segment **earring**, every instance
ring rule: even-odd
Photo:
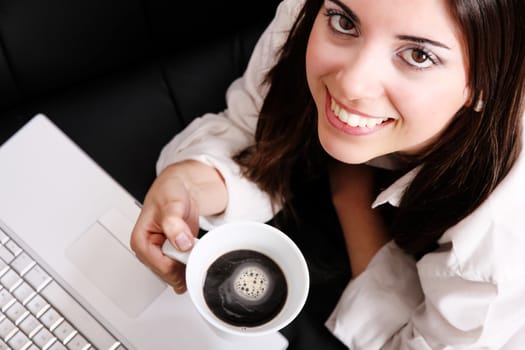
[[[475,104],[475,106],[473,108],[474,111],[478,113],[481,112],[484,106],[484,102],[482,98],[480,97]]]

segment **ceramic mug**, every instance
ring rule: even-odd
[[[309,275],[307,265],[301,252],[291,239],[275,227],[257,222],[242,221],[224,224],[209,231],[197,240],[189,252],[181,252],[175,249],[167,239],[162,248],[164,254],[186,265],[186,285],[191,300],[201,316],[221,335],[258,336],[278,331],[290,323],[299,313],[303,307],[309,291]]]

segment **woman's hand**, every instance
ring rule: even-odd
[[[185,277],[185,265],[164,255],[161,250],[163,243],[167,239],[178,249],[182,251],[190,250],[199,231],[199,215],[206,215],[217,214],[223,211],[227,202],[227,195],[224,183],[218,172],[213,168],[195,161],[188,161],[172,165],[163,170],[152,184],[146,196],[143,207],[132,232],[130,244],[138,259],[147,266],[174,289],[179,294],[186,292]]]
[[[353,278],[359,275],[366,267],[372,258],[381,247],[390,240],[381,216],[379,212],[370,207],[375,199],[375,179],[374,168],[363,164],[353,165],[334,161],[331,165],[329,171],[332,200],[344,234],[351,265]]]

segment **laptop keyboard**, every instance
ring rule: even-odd
[[[50,350],[85,350],[92,349],[125,350],[124,346],[113,336],[64,289],[26,252],[10,238],[6,232],[0,228],[0,349],[33,350],[39,349]]]

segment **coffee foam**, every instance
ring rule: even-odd
[[[211,264],[207,272],[203,289],[203,295],[206,303],[212,312],[220,319],[230,324],[243,327],[254,327],[268,322],[278,314],[286,301],[288,289],[286,279],[281,269],[274,261],[264,254],[250,250],[235,250],[223,254]]]
[[[249,301],[258,301],[264,298],[265,295],[269,288],[269,280],[267,271],[261,266],[257,264],[247,266],[245,265],[240,267],[234,276],[233,281],[233,288],[239,297],[243,298]]]

